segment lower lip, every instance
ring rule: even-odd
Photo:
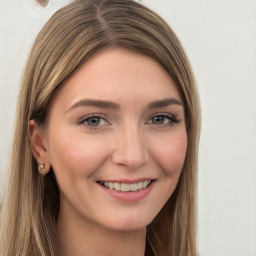
[[[155,181],[154,180],[147,188],[137,191],[131,192],[127,192],[117,191],[113,189],[109,189],[99,184],[98,185],[106,192],[113,197],[119,200],[129,202],[136,202],[141,200],[147,197],[154,187]]]

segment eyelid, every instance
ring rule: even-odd
[[[148,122],[154,117],[159,116],[163,116],[169,118],[170,118],[171,123],[166,125],[175,124],[179,122],[179,121],[174,114],[172,114],[164,112],[157,112],[159,113],[155,113],[149,117],[147,122]],[[161,125],[165,125],[167,124],[163,124]]]
[[[107,119],[108,119],[104,114],[96,113],[92,114],[91,114],[84,116],[78,120],[78,124],[81,125],[83,125],[86,120],[90,118],[96,117],[97,118],[101,118],[105,120],[107,124],[111,124],[110,123]],[[104,125],[102,125],[93,127],[94,128],[95,128],[103,126]],[[88,125],[86,126],[91,127],[93,126]]]
[[[104,114],[100,113],[93,113],[85,116],[84,116],[78,120],[78,125],[84,125],[88,128],[91,129],[95,129],[100,128],[104,126],[112,124],[108,121],[108,117]],[[147,119],[146,124],[151,124],[161,126],[161,125],[163,126],[174,125],[179,122],[179,121],[174,114],[163,112],[158,112],[153,114]],[[102,118],[106,123],[107,124],[93,126],[88,124],[85,124],[85,121],[93,117],[98,118]],[[162,116],[166,118],[169,118],[170,120],[171,121],[166,124],[153,124],[151,119],[157,116]]]

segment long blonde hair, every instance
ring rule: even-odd
[[[0,256],[22,255],[45,256],[54,255],[56,240],[56,223],[59,207],[59,193],[53,171],[43,177],[38,173],[36,161],[32,154],[29,137],[28,128],[29,120],[33,119],[39,124],[43,124],[47,116],[48,107],[54,95],[73,71],[98,52],[110,47],[123,47],[150,56],[159,62],[167,71],[175,82],[185,103],[188,144],[186,158],[178,184],[173,194],[155,219],[147,228],[147,252],[151,248],[155,255],[162,256],[197,256],[196,214],[197,194],[197,161],[200,124],[200,116],[199,99],[192,71],[183,49],[179,41],[172,30],[162,18],[144,6],[132,0],[78,0],[56,12],[43,28],[36,39],[27,62],[24,72],[18,99],[15,131],[10,161],[6,191],[1,213]]]

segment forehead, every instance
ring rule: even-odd
[[[63,84],[54,101],[65,99],[66,103],[71,104],[84,98],[95,98],[105,100],[121,102],[122,104],[134,102],[132,103],[137,104],[147,101],[159,100],[163,98],[172,97],[182,100],[177,89],[176,85],[167,71],[155,60],[145,55],[121,48],[117,48],[113,49],[108,49],[97,54],[90,59],[72,74]]]

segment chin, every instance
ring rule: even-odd
[[[111,229],[114,230],[122,232],[136,232],[140,231],[144,229],[152,222],[153,218],[151,216],[151,218],[144,216],[143,218],[139,218],[139,216],[129,216],[131,217],[121,218],[117,218],[112,222],[107,224],[106,226]]]

